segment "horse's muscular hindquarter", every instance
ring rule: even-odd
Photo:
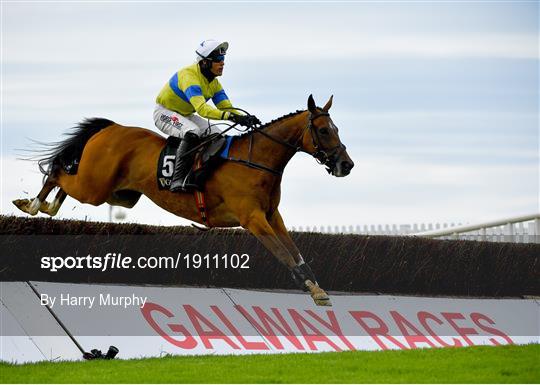
[[[70,175],[60,171],[56,179],[59,186],[70,196],[82,202],[97,206],[109,200],[115,202],[122,198],[114,194],[115,191],[127,190],[139,192],[140,182],[148,177],[157,162],[157,157],[155,153],[159,154],[160,147],[164,140],[151,140],[155,136],[150,131],[121,126],[115,124],[99,132],[89,139],[82,153],[77,174]],[[140,156],[134,156],[133,152],[141,152]]]

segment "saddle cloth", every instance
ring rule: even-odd
[[[194,162],[189,177],[191,182],[198,186],[197,190],[203,191],[205,182],[212,173],[228,156],[231,143],[234,137],[230,136],[221,137],[216,135],[214,139],[197,151]],[[157,182],[159,190],[168,190],[171,184],[173,175],[176,156],[176,151],[181,142],[180,138],[169,136],[162,150],[158,159],[157,170]],[[205,141],[211,139],[208,136]]]

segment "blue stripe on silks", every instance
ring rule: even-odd
[[[214,104],[216,105],[222,101],[228,99],[228,97],[224,91],[223,89],[214,94],[214,95],[212,98]]]
[[[184,93],[178,86],[178,73],[175,73],[171,78],[169,81],[169,85],[175,94],[183,100],[189,104],[189,100]]]
[[[221,153],[220,152],[220,157],[224,159],[228,159],[229,155],[229,151],[232,141],[234,137],[232,136],[226,136],[226,143],[225,147]]]
[[[202,96],[202,91],[200,86],[196,85],[192,85],[186,89],[185,95],[186,95],[188,99],[190,99],[195,96]]]

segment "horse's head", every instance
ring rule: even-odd
[[[313,155],[319,162],[327,167],[327,171],[333,175],[339,177],[343,177],[348,175],[354,166],[354,163],[347,153],[346,148],[339,138],[338,129],[333,122],[328,112],[332,104],[333,96],[331,96],[329,100],[322,109],[316,106],[315,102],[311,94],[308,99],[309,122],[307,131],[303,138],[303,150]]]

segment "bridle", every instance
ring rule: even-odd
[[[301,151],[307,153],[315,158],[318,163],[327,166],[328,173],[332,172],[340,155],[346,150],[346,146],[341,143],[331,148],[323,148],[317,129],[313,124],[314,120],[322,116],[330,116],[328,112],[323,111],[315,114],[310,112],[308,123],[295,143],[292,144],[279,138],[277,138],[257,127],[252,127],[252,134],[260,134],[277,143],[294,151],[294,153]],[[230,157],[229,160],[240,163],[246,166],[268,172],[281,177],[283,170],[275,170],[260,164],[251,161],[252,155],[253,139],[254,135],[250,135],[250,139],[248,155],[248,160],[239,159]],[[315,151],[311,153],[302,149],[301,143],[307,130],[311,133],[312,143]]]
[[[327,166],[327,171],[330,173],[334,168],[339,157],[346,148],[345,144],[339,143],[334,147],[326,149],[322,146],[318,131],[316,127],[314,127],[313,121],[319,117],[324,116],[330,116],[328,112],[323,111],[315,115],[310,112],[309,122],[307,129],[309,129],[312,139],[312,143],[315,150],[313,153],[309,153],[316,159],[316,161],[320,164]],[[304,132],[300,138],[303,138],[305,131]]]

